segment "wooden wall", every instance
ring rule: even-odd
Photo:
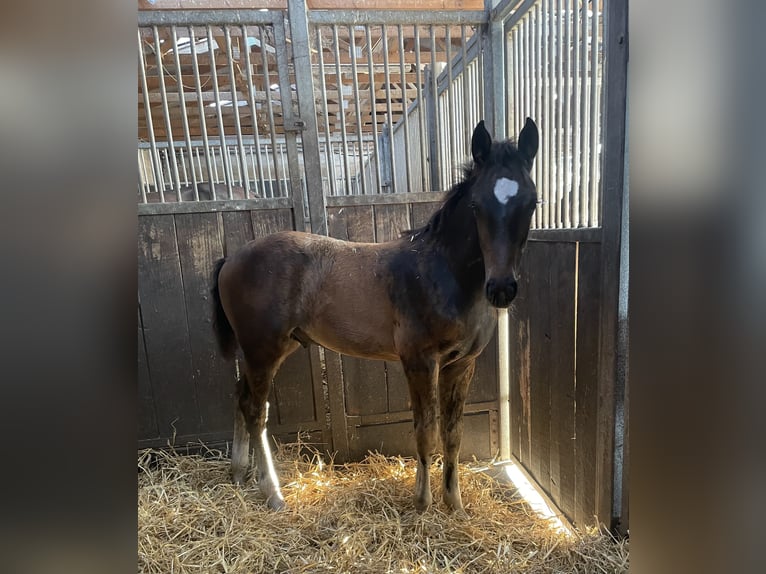
[[[230,253],[254,237],[294,228],[293,210],[276,200],[253,200],[251,209],[226,209],[224,201],[217,204],[219,211],[177,212],[190,209],[203,210],[203,205],[140,206],[138,237],[139,310],[138,329],[139,447],[189,444],[196,441],[219,445],[231,439],[234,407],[235,366],[220,359],[212,332],[209,292],[213,261]],[[391,454],[413,455],[415,451],[408,388],[400,363],[362,360],[312,348],[299,350],[289,357],[277,375],[270,398],[270,432],[281,440],[294,440],[299,431],[307,434],[306,440],[335,453],[337,461],[359,459],[372,449]],[[328,198],[328,226],[332,236],[355,241],[384,241],[398,237],[402,231],[424,224],[439,204],[440,194],[401,194],[382,196]],[[498,450],[497,336],[493,338],[478,362],[468,399],[463,457],[491,458]]]
[[[598,359],[601,244],[586,233],[574,229],[571,235],[582,240],[543,239],[545,232],[537,232],[538,239],[530,241],[525,253],[518,297],[512,308],[510,319],[511,403],[511,452],[564,513],[576,524],[592,524],[597,513],[596,502],[596,468],[598,437]]]

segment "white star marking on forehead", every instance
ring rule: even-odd
[[[518,194],[518,182],[505,178],[501,178],[496,181],[494,190],[494,194],[499,203],[504,205],[513,197]]]

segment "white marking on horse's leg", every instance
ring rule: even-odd
[[[499,178],[496,182],[494,189],[494,194],[498,202],[504,205],[513,197],[518,193],[519,184],[515,180],[511,180],[507,178]]]
[[[278,478],[275,470],[272,456],[267,434],[267,428],[261,432],[260,443],[261,456],[259,462],[259,488],[262,494],[266,497],[268,506],[273,510],[279,510],[285,508],[285,502],[280,487]]]
[[[237,484],[244,484],[250,461],[250,435],[244,415],[238,404],[235,409],[234,432],[231,459],[231,468],[233,480]]]

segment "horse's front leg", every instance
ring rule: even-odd
[[[248,411],[250,399],[249,389],[243,373],[237,383],[237,403],[235,409],[235,420],[231,459],[231,471],[234,482],[240,485],[244,485],[250,462],[250,437],[249,430],[245,415]]]
[[[435,446],[437,432],[436,409],[436,390],[439,370],[437,362],[429,358],[419,358],[403,359],[402,363],[407,377],[412,406],[418,458],[414,503],[417,511],[424,511],[431,505],[432,499],[430,484],[430,467]]]
[[[463,507],[458,478],[458,463],[463,427],[463,411],[469,384],[474,372],[475,364],[475,359],[470,359],[457,362],[443,368],[439,385],[439,398],[441,425],[441,435],[444,459],[443,466],[443,500],[448,507],[457,511],[463,511]]]

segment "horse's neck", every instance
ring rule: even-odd
[[[443,221],[439,232],[434,235],[432,241],[445,259],[452,274],[463,289],[473,292],[483,290],[485,270],[475,220],[472,213],[462,206],[449,214],[449,221]]]

